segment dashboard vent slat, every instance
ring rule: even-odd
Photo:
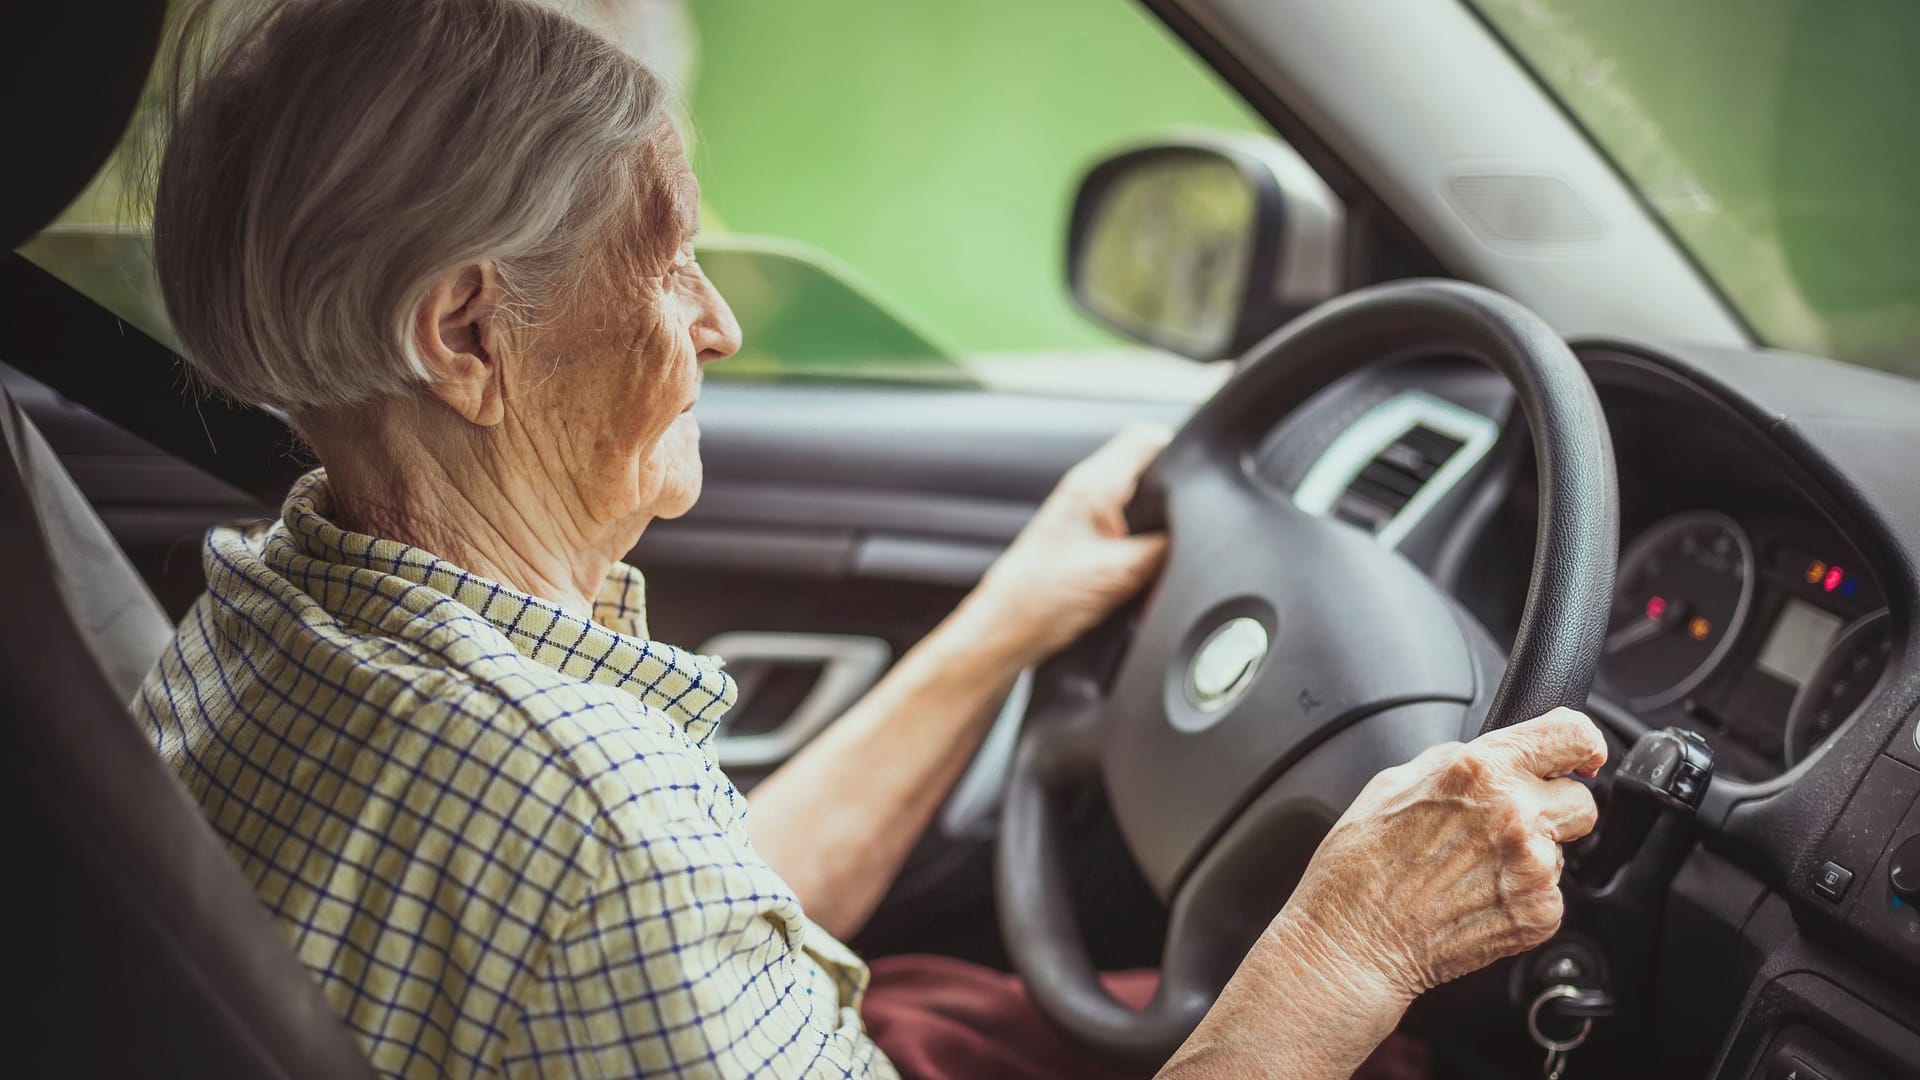
[[[1449,459],[1465,445],[1464,441],[1422,424],[1414,424],[1378,453],[1354,478],[1332,508],[1334,517],[1376,534],[1395,518]]]
[[[1404,469],[1382,460],[1377,460],[1367,466],[1355,480],[1355,486],[1365,485],[1386,490],[1404,500],[1409,499],[1423,486],[1431,470],[1413,471]]]
[[[1392,519],[1392,512],[1385,505],[1352,493],[1341,496],[1334,506],[1334,515],[1343,521],[1363,528],[1372,533],[1376,533]]]

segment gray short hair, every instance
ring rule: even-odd
[[[431,377],[410,335],[410,314],[433,282],[465,265],[491,259],[515,309],[538,314],[586,274],[620,212],[648,196],[638,172],[665,113],[663,84],[633,57],[580,23],[530,0],[282,0],[237,16],[205,6],[182,15],[173,71],[171,130],[154,176],[154,260],[169,317],[195,374],[230,397],[302,413],[409,392]]]

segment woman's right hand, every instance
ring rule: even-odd
[[[1587,834],[1597,819],[1593,798],[1569,773],[1592,775],[1606,762],[1606,743],[1595,726],[1579,712],[1562,709],[1466,743],[1442,745],[1375,777],[1325,837],[1291,898],[1198,1026],[1160,1075],[1180,1079],[1267,1075],[1306,1080],[1344,1080],[1355,1072],[1421,992],[1550,939],[1561,923],[1561,845]]]
[[[1564,906],[1559,888],[1563,845],[1586,835],[1596,822],[1593,796],[1568,774],[1594,775],[1607,759],[1607,743],[1590,720],[1571,709],[1559,709],[1532,720],[1481,736],[1470,743],[1441,745],[1374,777],[1325,838],[1278,922],[1290,920],[1340,960],[1381,982],[1405,1002],[1426,990],[1547,941],[1560,927]]]

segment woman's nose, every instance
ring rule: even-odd
[[[698,361],[703,364],[727,358],[737,353],[742,343],[742,331],[730,307],[715,286],[701,273],[700,312],[693,326],[692,334]]]

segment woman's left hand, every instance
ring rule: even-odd
[[[1067,474],[969,597],[966,606],[982,617],[987,633],[1012,647],[1017,668],[1039,662],[1078,638],[1155,578],[1165,557],[1165,534],[1130,535],[1123,516],[1141,473],[1169,441],[1166,430],[1145,425],[1126,428]]]

